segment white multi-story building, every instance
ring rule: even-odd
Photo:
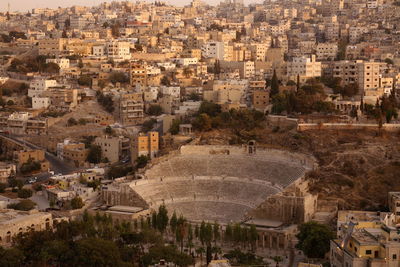
[[[104,45],[94,45],[92,48],[92,55],[96,57],[104,57],[106,54],[106,49]]]
[[[106,46],[107,50],[107,54],[109,58],[114,60],[115,61],[119,61],[130,60],[131,58],[130,47],[130,43],[126,42],[114,41],[110,41],[112,42],[108,42]]]
[[[30,87],[28,91],[28,96],[31,97],[40,96],[43,92],[52,87],[56,87],[58,84],[56,80],[50,80],[42,78],[39,78],[34,80],[30,83]]]
[[[181,22],[181,15],[179,14],[164,14],[160,19],[161,22],[166,23],[171,26],[180,22]]]
[[[219,60],[224,60],[225,48],[225,43],[223,42],[211,41],[202,46],[202,56],[205,58],[215,58]]]
[[[335,43],[318,43],[316,47],[316,56],[317,60],[333,60],[336,58],[338,51],[338,45]]]
[[[176,64],[175,64],[171,62],[161,62],[157,63],[157,66],[164,68],[166,70],[174,70],[176,68]]]
[[[196,65],[198,62],[198,58],[175,58],[177,59],[172,60],[176,63],[183,66]]]
[[[367,0],[367,8],[372,9],[378,8],[379,4],[379,1],[377,0]]]
[[[44,97],[34,96],[36,97],[32,97],[32,108],[35,109],[47,109],[51,104],[51,99],[48,97]]]
[[[366,27],[357,26],[353,26],[349,28],[349,41],[351,44],[355,44],[355,43],[359,42],[359,41],[363,34],[368,32],[368,28]]]
[[[179,99],[181,91],[180,87],[176,86],[171,86],[169,87],[163,86],[159,89],[161,89],[161,93],[164,95],[168,95],[172,96]]]
[[[46,59],[46,63],[53,63],[57,64],[60,68],[61,70],[68,69],[70,66],[70,60],[66,58],[57,58],[55,59]]]
[[[313,55],[310,57],[301,57],[293,58],[293,60],[292,61],[287,63],[287,76],[291,79],[295,81],[298,75],[302,79],[306,79],[316,77],[320,77],[321,75],[321,62],[317,62],[315,57],[317,56]]]

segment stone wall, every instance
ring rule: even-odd
[[[101,198],[106,205],[111,206],[120,205],[124,206],[128,206],[141,207],[147,209],[148,205],[144,199],[142,198],[130,187],[130,183],[123,183],[114,185],[107,186],[103,186],[101,193]]]
[[[44,212],[39,212],[36,210],[26,211],[6,210],[0,210],[0,246],[11,246],[12,242],[12,237],[20,233],[28,232],[32,229],[38,231],[40,231],[51,228],[53,223],[52,216],[50,213]]]
[[[0,136],[0,142],[1,154],[7,157],[13,157],[15,151],[20,151],[26,148],[23,145],[19,144],[11,139],[8,138],[3,136]]]
[[[316,161],[314,157],[310,155],[293,152],[289,151],[273,149],[259,149],[258,147],[255,154],[260,157],[264,157],[272,159],[276,161],[288,162],[288,163],[301,165],[309,169],[314,169],[316,166]],[[185,145],[180,148],[180,154],[185,155],[195,154],[198,155],[214,155],[219,154],[234,155],[247,154],[246,150],[246,146],[235,146],[213,145]]]
[[[365,124],[353,123],[301,123],[297,125],[297,130],[301,132],[301,131],[314,130],[374,130],[378,131],[380,129],[379,128],[378,124],[369,124],[363,123]],[[383,124],[381,130],[387,131],[390,132],[396,132],[400,131],[400,124]]]
[[[298,224],[312,220],[317,210],[318,204],[317,195],[308,194],[308,184],[301,179],[300,179],[280,193],[270,197],[258,207],[250,212],[248,213],[251,217],[271,220],[283,222],[285,224]]]

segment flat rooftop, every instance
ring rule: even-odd
[[[113,206],[108,209],[109,211],[118,212],[132,213],[136,213],[141,211],[144,209],[140,207],[123,206],[121,205],[115,205],[117,206]]]
[[[45,215],[50,214],[51,213],[46,213],[35,211],[35,210],[27,212],[23,211],[19,211],[7,209],[3,210],[0,210],[0,228],[3,224],[4,226],[6,225],[15,224],[21,221],[26,220],[29,218],[39,217]]]
[[[252,219],[250,220],[245,222],[245,224],[251,225],[255,225],[256,227],[275,228],[281,227],[283,224],[282,222],[273,220],[265,219]]]

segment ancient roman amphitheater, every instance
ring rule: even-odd
[[[182,146],[180,150],[173,154],[153,160],[152,165],[145,171],[143,179],[131,182],[129,186],[149,207],[155,209],[164,202],[170,213],[175,212],[182,215],[191,221],[217,221],[222,223],[242,221],[246,219],[248,212],[258,207],[271,196],[280,192],[300,178],[304,176],[305,172],[313,167],[314,161],[305,155],[270,149],[266,150],[257,149],[253,146],[249,145],[241,147],[227,146],[189,146]]]

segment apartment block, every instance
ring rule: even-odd
[[[119,118],[122,124],[126,125],[130,125],[134,124],[141,123],[144,117],[144,111],[143,94],[141,93],[126,93],[128,94],[124,94],[120,95],[119,100]]]
[[[67,39],[64,39],[61,38],[57,39],[47,39],[39,40],[38,44],[39,50],[39,55],[47,55],[45,56],[54,55],[59,55],[62,53],[67,42]]]
[[[131,158],[133,162],[135,165],[134,161],[140,156],[146,156],[150,158],[152,158],[157,157],[159,150],[159,133],[157,132],[153,132],[151,131],[146,134],[142,133],[139,133],[139,135],[133,138],[132,147],[132,151]]]
[[[252,94],[252,102],[253,108],[257,110],[264,111],[267,107],[269,103],[269,92],[262,90],[254,90]]]
[[[131,63],[130,68],[130,84],[133,86],[146,86],[147,84],[147,71],[146,66],[140,63]]]
[[[333,63],[333,77],[340,77],[345,84],[353,83],[357,83],[361,91],[363,92],[367,90],[375,89],[379,87],[380,67],[380,62],[367,62],[360,60],[354,61],[338,61]]]
[[[296,80],[299,75],[301,80],[322,76],[321,75],[321,62],[317,62],[315,57],[317,56],[313,55],[310,57],[301,57],[293,58],[293,60],[292,61],[287,63],[287,76],[292,80]]]
[[[102,150],[102,157],[107,159],[111,163],[115,163],[123,159],[129,155],[130,145],[130,141],[128,138],[111,136],[106,136],[102,137],[97,137],[94,142],[94,144],[100,146]]]

